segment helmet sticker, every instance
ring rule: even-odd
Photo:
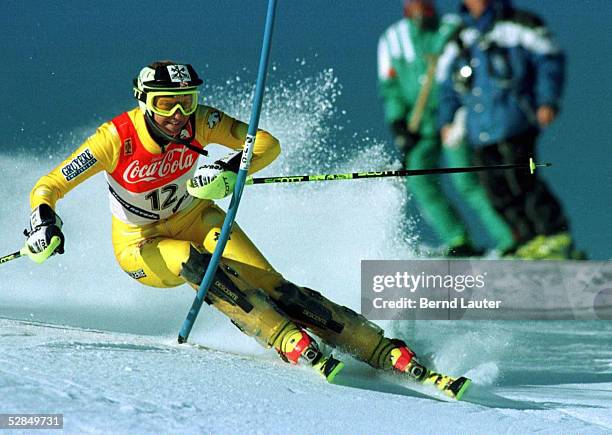
[[[184,65],[168,65],[167,67],[170,78],[172,82],[177,82],[179,83],[184,82],[186,83],[191,81],[191,76],[186,66]]]
[[[140,82],[144,82],[151,81],[155,79],[155,70],[151,68],[147,67],[146,67],[141,70],[139,77]]]

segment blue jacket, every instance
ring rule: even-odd
[[[492,0],[491,4],[481,17],[474,19],[464,7],[460,7],[463,24],[445,46],[438,63],[437,78],[440,83],[439,127],[452,123],[456,110],[462,106],[467,107],[467,136],[470,143],[475,146],[498,142],[524,132],[529,129],[537,128],[536,111],[541,105],[549,105],[558,109],[564,81],[564,55],[541,20],[532,14],[514,9],[509,0]]]

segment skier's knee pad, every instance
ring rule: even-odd
[[[241,289],[230,279],[228,275],[218,268],[209,288],[209,293],[226,300],[232,304],[238,306],[248,313],[253,309],[252,303],[248,301],[247,297],[242,291],[246,289]],[[191,245],[189,257],[186,262],[182,263],[180,275],[191,284],[199,287],[204,277],[212,256],[210,254],[201,252]],[[207,302],[211,301],[207,297]]]
[[[180,274],[185,280],[194,285],[199,286],[203,278],[209,263],[212,256],[208,253],[201,252],[192,245],[191,244],[189,256],[186,262],[182,263]]]

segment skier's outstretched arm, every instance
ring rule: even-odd
[[[32,254],[37,254],[38,262],[44,261],[55,252],[64,254],[64,236],[62,232],[63,222],[55,211],[57,201],[78,185],[102,170],[108,170],[116,165],[119,149],[118,138],[111,123],[105,123],[75,151],[49,173],[38,180],[31,192],[30,199],[31,212],[29,226],[25,231],[26,239],[26,245]],[[53,245],[54,239],[59,239],[59,245]]]

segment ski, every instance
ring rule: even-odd
[[[471,380],[463,376],[455,378],[432,371],[428,371],[426,375],[420,380],[418,382],[424,385],[433,385],[438,390],[447,396],[459,401],[469,388],[471,384]]]
[[[313,364],[312,368],[325,378],[329,383],[333,383],[336,376],[344,367],[344,363],[341,361],[333,357],[333,355],[329,355],[328,357],[321,357],[317,362]]]
[[[410,380],[418,384],[427,386],[432,385],[445,395],[454,399],[460,400],[471,384],[471,380],[465,377],[460,377],[456,378],[436,372],[427,368],[416,359],[410,355],[406,349],[403,355],[399,350],[401,349],[395,349],[399,352],[392,353],[392,359],[393,367],[408,376]]]

